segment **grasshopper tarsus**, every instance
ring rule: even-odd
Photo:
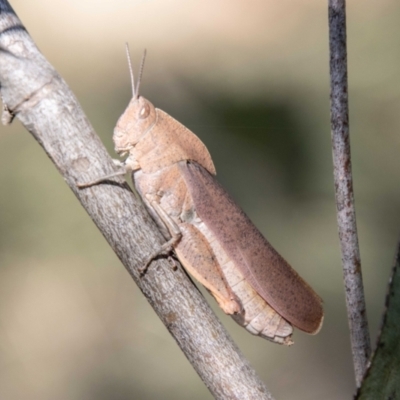
[[[148,257],[146,262],[143,266],[138,269],[141,277],[145,275],[147,271],[150,266],[151,262],[157,258],[162,255],[168,256],[170,252],[174,250],[174,245],[180,240],[181,236],[182,235],[176,235],[178,236],[174,236],[169,240],[162,245],[158,250],[153,253]],[[175,263],[175,267],[174,270],[178,269],[177,268]]]

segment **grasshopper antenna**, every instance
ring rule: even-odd
[[[132,92],[133,98],[138,98],[139,96],[139,90],[143,72],[144,64],[146,56],[146,48],[144,51],[143,56],[141,62],[139,73],[138,80],[136,88],[135,87],[134,81],[134,77],[132,65],[128,43],[126,43],[126,51],[128,62],[129,69],[131,80]]]
[[[129,46],[127,42],[126,45],[126,52],[128,63],[130,75],[131,80],[132,92],[132,96],[135,97],[136,97],[136,93],[134,81],[134,77],[131,60]]]
[[[144,66],[144,64],[147,52],[145,48],[144,51],[141,62],[138,78],[138,80],[135,92],[135,97],[138,98],[139,96],[139,91],[140,85],[142,78]]]

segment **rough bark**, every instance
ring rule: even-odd
[[[82,111],[76,99],[62,79],[39,51],[7,1],[0,0],[0,81],[4,110],[3,121],[8,122],[15,116],[38,141],[124,265],[215,398],[220,399],[272,399],[267,389],[234,344],[201,295],[181,268],[173,270],[166,258],[153,262],[144,278],[139,277],[138,269],[148,257],[164,240],[152,220],[121,177],[108,184],[103,184],[80,190],[75,186],[79,182],[87,182],[114,171],[115,167],[110,157]]]

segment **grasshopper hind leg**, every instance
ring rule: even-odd
[[[211,293],[225,313],[229,315],[237,314],[241,314],[243,310],[242,304],[227,282],[223,272],[213,251],[207,240],[204,236],[196,227],[189,223],[182,223],[180,226],[182,233],[182,238],[177,244],[175,248],[178,257],[185,269]]]
[[[142,275],[146,272],[152,260],[157,257],[163,254],[167,254],[174,250],[185,269],[211,293],[226,314],[238,314],[243,312],[242,306],[239,300],[230,287],[226,280],[222,270],[212,249],[203,234],[193,225],[189,222],[175,222],[156,201],[150,201],[148,198],[148,203],[156,217],[156,221],[159,225],[162,223],[167,229],[170,236],[169,240],[153,253],[149,257],[143,267],[139,270]]]

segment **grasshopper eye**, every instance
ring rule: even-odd
[[[144,104],[139,113],[139,117],[140,119],[144,119],[148,117],[150,113],[150,106],[148,104]]]

